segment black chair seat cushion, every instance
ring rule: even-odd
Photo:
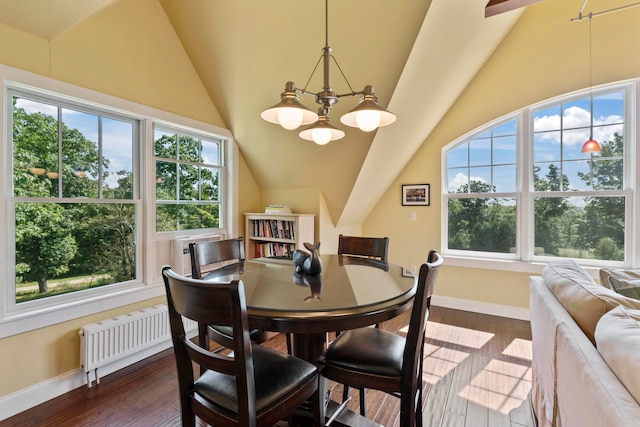
[[[400,376],[402,371],[402,363],[405,346],[405,338],[378,328],[362,328],[342,332],[325,352],[324,359],[325,365],[345,368],[358,371],[391,376]]]
[[[295,389],[297,385],[310,379],[318,371],[314,365],[298,358],[257,345],[252,346],[256,395],[256,413],[267,407]],[[194,389],[197,394],[213,403],[238,413],[235,377],[208,370],[194,383]]]
[[[214,329],[214,330],[223,335],[228,337],[229,339],[233,339],[233,328],[229,326],[211,325],[210,328]],[[262,333],[262,331],[257,329],[253,329],[250,331],[250,335],[251,339],[255,339],[256,337],[260,337]]]

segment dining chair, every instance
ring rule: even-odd
[[[196,416],[208,424],[218,426],[271,426],[288,417],[302,404],[310,399],[313,410],[313,425],[319,426],[324,424],[324,381],[313,364],[290,355],[273,350],[252,342],[249,337],[248,320],[243,281],[237,280],[226,283],[212,283],[179,275],[166,265],[162,271],[166,292],[170,326],[177,368],[182,422],[182,426],[191,427],[196,426]],[[214,324],[228,326],[234,331],[230,348],[233,352],[227,355],[212,352],[188,339],[184,331],[183,317],[204,325]],[[203,373],[194,379],[194,364],[205,368]]]
[[[425,331],[430,305],[439,267],[443,264],[443,257],[433,249],[428,256],[427,262],[420,267],[416,292],[410,318],[408,331],[405,337],[378,328],[363,328],[345,331],[335,339],[318,361],[321,374],[326,378],[355,388],[380,390],[400,398],[400,427],[422,426],[422,374]],[[360,414],[365,416],[366,410],[364,399],[360,399]]]
[[[229,269],[229,265],[242,263],[245,259],[243,237],[228,239],[198,243],[190,243],[189,248],[192,274],[192,278],[199,279],[203,279],[205,275],[224,268],[226,273]],[[217,351],[221,351],[226,348],[230,348],[233,338],[233,333],[232,328],[218,325],[199,325],[199,344],[209,350],[209,338],[222,346]],[[250,333],[251,338],[257,342],[262,342],[264,334],[261,330],[252,330]]]
[[[227,273],[234,272],[234,266],[238,267],[237,272],[241,272],[245,260],[244,241],[242,237],[198,243],[190,243],[189,248],[192,273],[193,278],[200,279],[215,272]],[[221,345],[218,351],[228,348],[233,334],[231,328],[218,325],[210,325],[199,330],[201,345],[208,345],[208,338]],[[265,331],[254,329],[250,333],[251,339],[259,343],[268,339]],[[286,334],[287,353],[291,354],[291,335]]]
[[[347,236],[340,234],[338,245],[338,255],[343,256],[347,255],[351,257],[363,258],[388,262],[388,254],[389,238],[351,236]],[[364,389],[360,389],[360,397],[361,405],[365,403],[366,398]],[[343,390],[343,401],[347,399],[349,394],[349,387],[345,386]],[[342,331],[336,331],[336,337],[341,334]],[[375,328],[380,328],[380,324],[375,324]]]

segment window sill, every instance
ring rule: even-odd
[[[0,339],[14,335],[45,327],[112,309],[166,295],[162,282],[145,285],[143,284],[125,288],[119,291],[72,301],[58,305],[6,314],[4,318],[0,323]]]
[[[507,271],[517,273],[527,273],[533,275],[541,275],[544,268],[548,262],[535,261],[537,262],[528,262],[517,260],[503,260],[487,258],[473,258],[454,255],[448,255],[444,255],[446,265],[449,266],[492,270]],[[598,281],[600,267],[592,266],[582,266],[591,276],[594,280]]]

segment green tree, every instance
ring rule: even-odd
[[[24,281],[37,280],[41,294],[48,291],[47,280],[67,274],[80,275],[92,274],[109,276],[116,281],[130,280],[135,277],[135,218],[133,205],[124,203],[59,203],[59,197],[71,198],[86,197],[93,199],[99,198],[100,159],[97,144],[87,139],[78,129],[71,129],[57,120],[54,116],[38,112],[28,114],[23,108],[18,108],[14,98],[13,123],[14,193],[16,197],[57,198],[50,203],[30,203],[20,202],[16,204],[16,273]],[[107,199],[132,199],[133,177],[131,172],[119,171],[117,185],[113,188],[103,185],[103,197]],[[41,173],[33,168],[41,168],[47,171],[57,171],[62,160],[62,170],[57,177]],[[58,146],[58,132],[62,134],[62,152]],[[108,170],[109,160],[102,159],[103,170]],[[58,193],[62,180],[62,194]]]
[[[624,260],[624,255],[625,213],[625,197],[588,197],[585,209],[585,219],[588,225],[585,235],[587,239],[587,245],[597,251],[599,259],[614,260]],[[601,145],[601,152],[590,161],[591,173],[579,173],[579,177],[586,183],[591,185],[594,190],[618,190],[624,188],[624,163],[623,159],[624,141],[622,134],[615,133],[611,141],[603,141]],[[615,245],[616,251],[610,248]]]
[[[460,198],[449,198],[448,221],[449,226],[448,235],[448,246],[452,249],[508,253],[515,244],[516,233],[515,235],[516,213],[515,206],[510,206],[495,198],[483,196],[484,197]],[[486,194],[495,191],[494,187],[486,183],[476,180],[471,180],[469,184],[462,185],[456,192],[461,193]]]
[[[537,197],[534,202],[534,223],[535,246],[544,248],[544,253],[558,255],[558,248],[562,246],[562,233],[561,220],[570,207],[565,198],[561,197]],[[562,191],[568,189],[569,185],[569,181],[566,175],[560,173],[559,168],[554,164],[549,164],[547,175],[544,178],[539,176],[540,169],[539,165],[534,167],[534,189],[537,192],[556,191]]]
[[[173,203],[159,205],[156,210],[156,230],[162,231],[219,227],[219,206],[215,204],[204,204],[198,202],[205,201],[217,201],[219,196],[219,183],[218,176],[214,169],[192,164],[201,162],[200,155],[200,140],[188,136],[164,134],[155,141],[155,156],[159,159],[156,163],[156,199],[162,201],[168,201]]]
[[[48,291],[47,281],[49,277],[59,275],[67,271],[69,263],[76,253],[78,247],[72,234],[72,227],[66,218],[64,210],[60,205],[52,203],[17,203],[16,208],[16,224],[21,225],[16,227],[16,261],[20,266],[21,273],[26,277],[36,279],[41,294]]]

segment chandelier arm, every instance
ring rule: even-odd
[[[323,58],[323,56],[320,56],[305,85],[303,89],[299,90],[299,91],[304,94],[308,94],[317,95],[314,93],[306,90],[317,69],[319,65]]]
[[[342,94],[336,94],[336,97],[339,98],[349,96],[364,95],[365,92],[363,91],[359,91],[357,92],[354,91],[350,92]]]
[[[347,78],[345,74],[341,68],[336,58],[332,55],[331,54],[331,58],[336,65],[341,74],[348,86],[351,91],[351,94],[352,96],[358,94],[356,91],[355,93]]]

